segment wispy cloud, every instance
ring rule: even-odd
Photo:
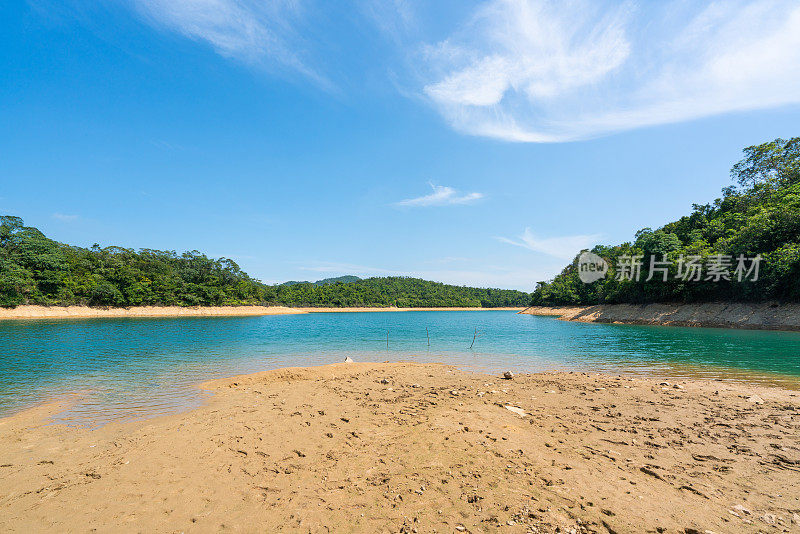
[[[447,39],[424,48],[423,61],[427,68],[422,92],[456,130],[469,134],[523,142],[555,142],[585,138],[639,127],[684,121],[727,112],[767,108],[800,102],[800,4],[793,0],[746,0],[719,2],[687,2],[680,0],[646,4],[594,2],[587,0],[492,0],[478,7],[467,24]]]
[[[401,45],[405,36],[416,24],[414,7],[410,0],[360,0],[357,4],[361,11],[382,33],[390,38],[396,45]]]
[[[464,194],[459,194],[456,190],[451,187],[438,185],[431,183],[432,193],[419,197],[402,200],[394,204],[398,206],[411,207],[424,207],[468,204],[484,198],[484,194],[475,192]]]
[[[308,47],[305,36],[297,27],[302,25],[307,12],[300,0],[131,0],[146,20],[155,26],[176,32],[194,40],[207,43],[220,55],[238,60],[253,66],[278,68],[301,74],[327,89],[333,88],[331,82],[304,59],[302,51]]]
[[[52,213],[52,218],[63,222],[73,222],[79,219],[79,215],[74,215],[58,213],[54,213],[53,215]]]
[[[600,234],[566,236],[547,238],[540,238],[536,236],[531,232],[530,228],[526,228],[524,232],[516,240],[503,237],[496,237],[499,241],[549,255],[558,258],[566,260],[572,260],[577,253],[584,249],[591,248],[601,238]]]

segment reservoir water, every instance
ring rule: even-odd
[[[357,361],[404,360],[447,363],[483,372],[564,370],[646,375],[679,378],[688,376],[767,383],[797,388],[800,383],[800,332],[783,332],[573,323],[507,311],[420,311],[414,312],[327,313],[250,317],[144,318],[72,320],[0,321],[0,417],[50,399],[69,398],[68,408],[55,420],[77,424],[91,424],[164,414],[199,405],[206,394],[194,386],[203,380],[288,366],[304,366],[340,362],[348,355]]]

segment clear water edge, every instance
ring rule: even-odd
[[[206,380],[288,366],[305,366],[339,362],[347,355],[358,361],[412,361],[445,363],[480,372],[586,371],[651,376],[732,380],[800,388],[800,333],[765,331],[573,323],[507,311],[420,311],[227,317],[145,318],[66,320],[0,321],[0,417],[52,399],[62,399],[68,407],[54,418],[56,422],[85,425],[163,415],[200,405],[208,394],[195,386]],[[475,327],[480,334],[473,349],[469,349]],[[431,348],[427,347],[425,327],[431,333]],[[389,333],[389,350],[385,348],[387,329]]]

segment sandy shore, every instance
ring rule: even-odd
[[[217,307],[165,307],[147,306],[127,308],[97,308],[81,306],[52,307],[29,305],[12,308],[0,308],[0,319],[43,319],[96,318],[148,317],[235,316],[255,316],[305,313],[301,310],[287,307],[241,306]]]
[[[650,304],[642,305],[620,304],[611,304],[591,306],[531,307],[520,312],[524,314],[558,316],[564,320],[586,322],[698,327],[711,327],[800,331],[800,304],[758,303],[723,303],[718,302],[697,304]]]
[[[45,405],[0,421],[0,532],[218,532],[330,532],[592,532],[799,532],[800,524],[800,392],[696,380],[672,385],[655,380],[568,373],[523,375],[506,380],[433,364],[355,364],[277,370],[208,383],[216,394],[205,407],[182,414],[88,430],[46,424],[46,416],[59,408]]]
[[[30,320],[34,319],[107,318],[141,317],[244,316],[255,316],[312,313],[350,312],[421,311],[449,311],[524,310],[520,308],[398,308],[394,307],[382,308],[361,307],[345,308],[321,308],[311,307],[297,308],[277,306],[181,307],[163,307],[147,306],[127,308],[97,308],[82,306],[51,307],[30,305],[26,305],[13,308],[0,308],[0,319]]]
[[[520,307],[507,307],[489,308],[467,307],[438,307],[416,308],[408,308],[388,307],[384,308],[366,307],[332,308],[324,307],[319,308],[307,307],[297,308],[309,313],[365,312],[402,312],[425,311],[521,311],[526,308]]]

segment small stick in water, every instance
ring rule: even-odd
[[[429,348],[430,346],[430,339],[428,329],[428,327],[426,327],[427,344]]]
[[[477,328],[475,328],[474,336],[472,342],[470,346],[470,349],[472,349],[474,345],[476,338],[477,340],[478,335]]]

